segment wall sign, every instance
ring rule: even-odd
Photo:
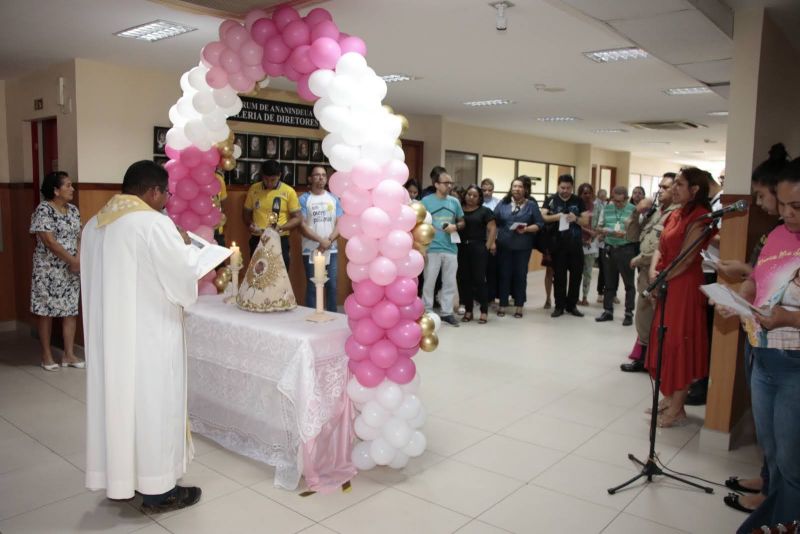
[[[314,116],[313,106],[247,97],[240,97],[242,101],[242,110],[236,115],[229,118],[229,120],[236,121],[315,129],[320,129],[320,124]]]

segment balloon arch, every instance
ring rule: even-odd
[[[417,296],[417,278],[424,266],[424,251],[433,238],[434,228],[425,222],[426,212],[420,203],[411,203],[403,185],[410,175],[398,140],[406,120],[381,103],[387,92],[386,84],[365,61],[366,45],[362,39],[340,32],[327,9],[315,8],[303,17],[293,7],[280,6],[269,16],[263,9],[249,12],[242,23],[226,19],[219,27],[219,39],[203,47],[200,64],[181,76],[182,96],[168,113],[173,125],[167,135],[169,189],[175,192],[166,206],[170,217],[180,226],[210,239],[223,214],[211,198],[221,190],[215,175],[216,168],[234,169],[237,156],[226,118],[238,114],[242,106],[238,93],[248,93],[271,77],[283,76],[297,83],[297,95],[314,103],[314,114],[327,133],[321,147],[336,171],[330,178],[329,188],[340,197],[344,213],[338,222],[341,235],[346,238],[347,274],[353,283],[353,293],[346,298],[345,307],[351,334],[344,345],[352,375],[346,391],[360,412],[355,421],[355,434],[362,440],[354,446],[351,458],[357,469],[370,469],[377,464],[401,468],[426,449],[426,437],[420,430],[426,419],[425,409],[416,393],[420,382],[412,357],[421,349],[428,351],[436,349],[439,317],[424,313],[423,303]]]

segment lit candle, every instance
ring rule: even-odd
[[[314,276],[315,280],[321,282],[325,279],[326,273],[326,265],[325,258],[324,254],[320,253],[319,251],[315,251],[313,260],[314,270]]]
[[[230,249],[232,252],[230,259],[230,264],[237,267],[242,265],[242,256],[239,248],[234,241]]]

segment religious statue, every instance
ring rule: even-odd
[[[293,309],[297,306],[288,275],[282,258],[280,237],[274,227],[270,226],[263,231],[258,245],[249,264],[246,274],[239,290],[236,302],[240,308],[248,311],[263,312],[285,311]]]

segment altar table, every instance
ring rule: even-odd
[[[230,450],[275,467],[275,485],[291,490],[296,488],[301,474],[305,475],[308,486],[317,491],[330,491],[353,477],[356,471],[350,460],[349,451],[353,436],[352,407],[346,393],[348,370],[344,344],[349,333],[345,315],[334,314],[335,320],[324,323],[312,323],[304,319],[314,311],[303,306],[287,312],[257,313],[243,311],[234,305],[223,303],[223,296],[201,296],[196,304],[185,310],[185,327],[188,358],[188,406],[192,430],[215,441]]]

